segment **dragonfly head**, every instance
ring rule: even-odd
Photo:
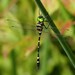
[[[43,16],[39,16],[37,19],[38,22],[44,22],[44,17]]]

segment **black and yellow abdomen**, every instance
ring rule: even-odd
[[[38,22],[36,26],[36,28],[39,34],[38,40],[38,44],[37,55],[37,67],[39,70],[40,66],[40,58],[39,54],[40,46],[40,40],[43,28],[44,24],[44,20],[43,16],[39,16],[38,18]]]

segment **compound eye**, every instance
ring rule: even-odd
[[[37,18],[38,21],[43,22],[45,20],[42,18]]]
[[[40,22],[43,22],[44,21],[43,18],[40,18]]]

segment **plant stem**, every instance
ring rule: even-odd
[[[75,68],[75,58],[72,52],[72,51],[68,45],[63,37],[60,33],[53,21],[44,7],[40,0],[35,0],[35,1],[37,4],[39,8],[43,14],[44,16],[47,20],[49,24],[49,25],[56,35],[57,37],[57,39],[64,50],[71,62],[74,68]]]
[[[17,68],[16,65],[17,67],[16,60],[16,55],[15,50],[14,48],[11,52],[11,58],[13,71],[13,75],[17,75]]]
[[[0,43],[0,75],[3,75],[2,65],[1,67],[2,63],[1,64],[2,56],[2,45]]]

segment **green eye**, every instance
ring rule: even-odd
[[[37,20],[41,22],[45,21],[44,20],[43,18],[38,18]]]
[[[38,20],[41,22],[44,20],[42,18]]]
[[[37,21],[42,22],[44,22],[44,17],[40,15],[39,17],[38,15]]]

